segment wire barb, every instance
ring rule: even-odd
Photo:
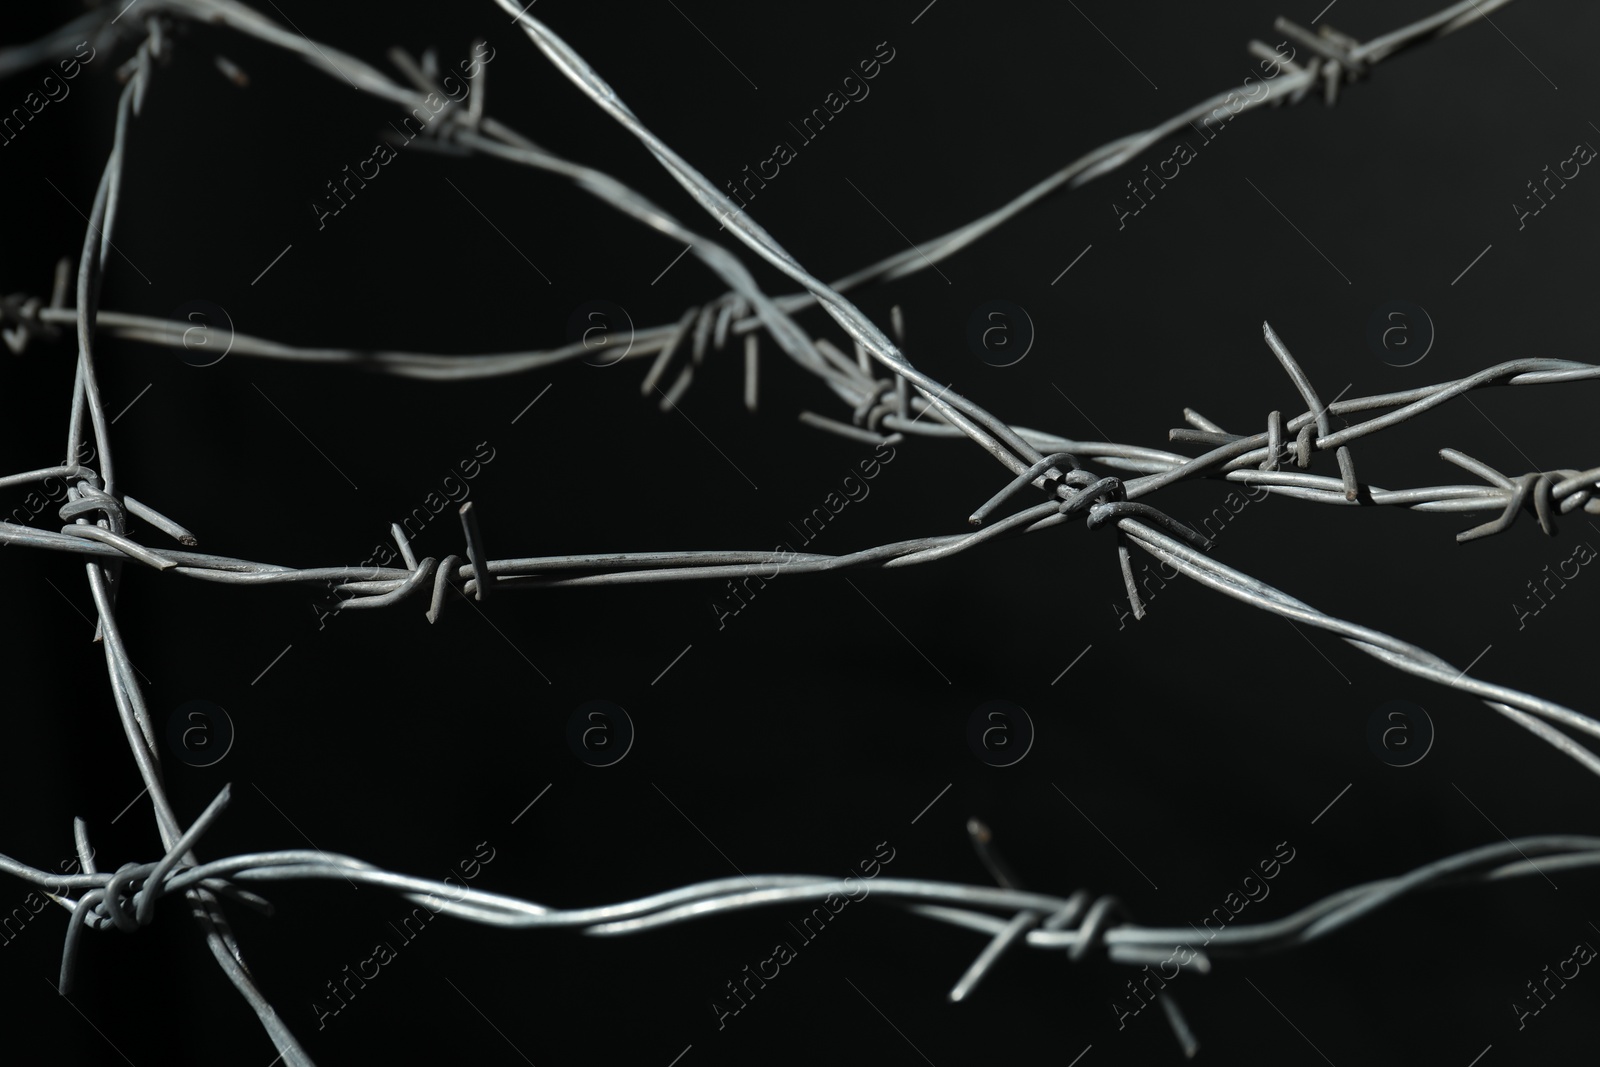
[[[1308,409],[1287,419],[1271,411],[1265,432],[1240,437],[1189,409],[1172,439],[1209,447],[1197,458],[1126,443],[1079,441],[1010,424],[918,370],[907,356],[902,308],[892,306],[888,335],[842,294],[867,282],[903,278],[948,258],[1061,187],[1076,187],[1120,168],[1176,129],[1225,105],[1232,94],[1216,94],[1168,121],[1099,146],[977,220],[827,284],[815,276],[645,125],[582,57],[514,0],[496,0],[554,67],[620,126],[745,247],[802,288],[773,298],[729,249],[698,233],[611,175],[553,155],[485,113],[481,66],[468,108],[455,110],[419,144],[450,155],[483,155],[563,176],[581,191],[681,242],[729,289],[671,324],[639,331],[624,358],[655,357],[640,388],[665,410],[679,402],[709,353],[744,334],[746,409],[758,410],[758,331],[845,403],[851,422],[803,411],[801,422],[860,441],[899,442],[908,436],[969,438],[1008,470],[1011,480],[967,518],[976,531],[925,536],[839,555],[783,556],[789,574],[915,565],[1083,518],[1090,529],[1115,525],[1120,566],[1136,616],[1144,615],[1131,567],[1134,546],[1227,596],[1327,630],[1398,669],[1469,693],[1600,774],[1600,759],[1554,727],[1600,736],[1600,723],[1560,705],[1472,678],[1417,646],[1326,614],[1206,556],[1211,541],[1138,499],[1183,479],[1217,478],[1312,502],[1396,506],[1435,511],[1499,511],[1499,517],[1457,536],[1466,541],[1505,529],[1527,505],[1550,536],[1559,512],[1600,513],[1600,469],[1542,471],[1511,478],[1448,448],[1439,454],[1489,483],[1391,491],[1357,483],[1348,444],[1482,386],[1544,384],[1600,377],[1600,366],[1550,359],[1511,360],[1454,382],[1325,405],[1269,324],[1263,333]],[[439,89],[436,54],[389,53],[409,87],[353,56],[290,31],[235,0],[150,0],[140,41],[122,66],[113,132],[75,267],[58,262],[48,304],[24,293],[0,299],[0,338],[19,355],[32,339],[59,340],[71,326],[76,346],[65,458],[60,465],[0,478],[1,487],[61,478],[70,482],[58,532],[0,521],[0,542],[83,556],[111,690],[165,850],[158,862],[97,870],[83,820],[73,821],[81,874],[51,875],[0,855],[0,870],[43,886],[68,913],[60,991],[70,990],[83,928],[133,931],[152,922],[158,898],[186,894],[215,959],[253,1009],[289,1067],[311,1062],[250,976],[218,898],[267,907],[245,884],[286,879],[342,879],[382,887],[467,920],[513,928],[578,927],[598,936],[648,929],[726,911],[826,896],[839,882],[805,876],[764,876],[702,883],[611,906],[563,910],[476,890],[445,893],[445,884],[381,870],[354,858],[307,850],[249,853],[203,864],[192,850],[229,803],[228,787],[184,830],[165,790],[151,720],[114,612],[121,565],[128,560],[184,577],[241,586],[335,582],[339,610],[385,608],[432,586],[428,620],[436,623],[450,587],[481,602],[492,584],[509,590],[734,577],[778,554],[737,551],[621,553],[490,560],[472,501],[459,508],[467,555],[417,559],[401,528],[390,527],[405,568],[293,567],[198,553],[193,533],[118,490],[94,355],[102,335],[169,347],[182,341],[167,321],[100,308],[132,119],[139,117],[157,65],[173,60],[175,18],[203,20],[292,53],[372,97],[414,108]],[[876,889],[930,919],[989,934],[989,942],[949,995],[960,1001],[1010,947],[1027,946],[1141,966],[1183,932],[1135,926],[1114,898],[1025,892],[993,851],[989,829],[974,819],[968,830],[997,887],[885,878]],[[1214,952],[1268,951],[1303,944],[1420,888],[1527,875],[1534,855],[1571,868],[1600,865],[1600,839],[1548,836],[1483,847],[1393,879],[1351,888],[1275,923],[1223,930]],[[1316,34],[1280,19],[1278,29],[1315,56],[1304,67],[1253,41],[1249,51],[1282,64],[1281,90],[1241,104],[1295,102],[1320,83],[1330,106],[1342,85],[1398,51],[1481,20],[1509,0],[1465,0],[1364,44],[1324,26]],[[517,373],[583,358],[588,346],[470,356],[303,348],[240,335],[231,350],[243,356],[355,366],[423,380],[459,380]],[[0,77],[49,59],[90,37],[107,48],[140,30],[109,6],[86,13],[36,43],[0,48]],[[793,316],[815,304],[829,315],[854,355],[800,327]],[[179,548],[151,548],[128,535],[129,514],[177,540]],[[1049,498],[991,523],[988,518],[1031,484]],[[1198,1047],[1175,1005],[1162,994],[1163,1008],[1187,1056]],[[1313,451],[1334,450],[1340,478],[1306,474]],[[1328,414],[1388,411],[1334,432]],[[249,79],[219,55],[214,65],[241,87]],[[658,386],[683,350],[689,354],[665,393]],[[1291,434],[1297,471],[1280,470]],[[1133,474],[1098,477],[1079,462]],[[92,439],[96,467],[78,462]]]

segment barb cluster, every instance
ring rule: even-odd
[[[1472,694],[1600,775],[1600,758],[1554,727],[1600,736],[1600,721],[1528,694],[1475,679],[1415,645],[1324,613],[1207,556],[1208,540],[1140,499],[1179,480],[1203,477],[1259,485],[1276,494],[1321,503],[1400,506],[1423,511],[1498,511],[1496,519],[1457,535],[1463,541],[1504,530],[1527,508],[1552,535],[1558,513],[1600,513],[1600,468],[1531,472],[1512,478],[1452,448],[1439,454],[1487,483],[1387,490],[1358,481],[1349,444],[1482,386],[1560,383],[1600,377],[1600,366],[1556,359],[1515,360],[1433,387],[1325,403],[1270,325],[1264,337],[1306,408],[1290,417],[1270,411],[1264,433],[1234,435],[1191,409],[1171,440],[1206,447],[1197,457],[1137,445],[1081,441],[1010,424],[918,370],[906,356],[898,309],[890,338],[842,294],[867,282],[905,277],[952,255],[1060,188],[1078,186],[1120,167],[1187,122],[1225,107],[1234,113],[1269,101],[1219,93],[1163,123],[1102,145],[970,224],[828,284],[816,277],[642,122],[587,62],[514,0],[496,0],[554,66],[644,146],[710,216],[802,290],[772,298],[734,254],[610,175],[547,151],[484,112],[482,82],[469,108],[432,129],[422,145],[447,154],[487,156],[561,175],[614,209],[686,244],[729,290],[670,324],[634,334],[626,357],[655,356],[642,388],[672,408],[709,352],[744,334],[747,407],[758,407],[759,329],[795,364],[824,381],[849,411],[849,422],[806,411],[800,421],[850,438],[878,442],[914,436],[970,438],[1009,470],[1010,481],[968,515],[974,531],[929,536],[839,555],[750,552],[653,552],[490,559],[475,506],[461,507],[465,555],[417,559],[401,529],[393,529],[405,568],[295,567],[199,553],[195,534],[155,509],[117,492],[94,355],[100,335],[171,346],[183,340],[167,321],[99,309],[130,124],[140,113],[158,61],[170,58],[172,18],[207,20],[290,52],[363,92],[411,108],[437,90],[433,63],[390,53],[409,86],[354,57],[291,32],[235,0],[145,0],[142,38],[118,73],[125,85],[67,305],[70,267],[58,268],[49,304],[24,294],[0,302],[0,335],[14,352],[73,328],[78,352],[65,461],[0,479],[0,489],[58,478],[70,483],[59,532],[0,522],[0,542],[83,555],[113,695],[166,851],[160,861],[96,871],[81,821],[75,826],[83,874],[51,875],[0,855],[0,870],[70,895],[52,895],[70,914],[61,981],[68,989],[83,928],[135,930],[151,921],[157,900],[180,892],[191,901],[213,953],[291,1066],[311,1062],[249,975],[220,907],[222,897],[265,908],[247,884],[329,876],[386,888],[468,920],[507,927],[581,927],[598,936],[631,932],[741,908],[820,899],[841,887],[834,879],[779,875],[705,882],[606,907],[563,910],[382,870],[354,858],[313,851],[258,852],[204,863],[193,848],[227,803],[226,789],[185,831],[165,791],[148,711],[114,613],[119,568],[128,563],[234,585],[335,581],[341,610],[384,608],[431,588],[429,619],[437,620],[451,588],[480,600],[497,590],[737,577],[776,565],[792,574],[930,563],[1003,536],[1038,532],[1082,517],[1089,528],[1113,527],[1131,604],[1142,614],[1129,556],[1135,546],[1205,585],[1264,610],[1328,630],[1396,668]],[[1012,884],[979,825],[971,832],[999,887],[885,878],[875,888],[922,916],[989,935],[989,943],[950,994],[960,1000],[1013,943],[1081,956],[1102,948],[1114,962],[1147,967],[1186,932],[1114,922],[1116,899],[1029,893]],[[1589,867],[1600,861],[1600,839],[1549,835],[1475,849],[1397,877],[1352,887],[1277,922],[1229,928],[1214,939],[1212,953],[1272,950],[1309,942],[1415,889],[1527,875],[1540,855],[1548,866]],[[1341,86],[1401,49],[1475,23],[1510,0],[1466,0],[1364,44],[1323,27],[1316,35],[1281,19],[1277,28],[1314,54],[1304,67],[1288,61],[1273,104],[1297,101],[1318,84],[1331,105]],[[475,356],[306,348],[240,335],[232,350],[243,356],[347,365],[414,378],[452,380],[516,373],[586,356],[588,345]],[[32,44],[0,50],[0,77],[53,57],[87,36],[110,48],[140,24],[96,9]],[[820,305],[854,347],[854,358],[797,325],[796,312]],[[130,516],[164,532],[182,547],[153,547],[130,537]],[[1339,476],[1307,473],[1316,452],[1333,451]],[[1193,1040],[1175,1007],[1164,1001],[1181,1043],[1192,1053]],[[993,518],[1030,489],[1047,499]],[[1384,412],[1335,431],[1329,417]],[[658,387],[683,352],[689,356],[665,392]],[[92,436],[99,467],[77,461]],[[219,68],[236,83],[245,75],[219,56]],[[1099,476],[1086,463],[1137,476]]]
[[[1570,835],[1529,836],[1473,849],[1435,860],[1404,874],[1351,886],[1271,922],[1232,925],[1212,932],[1203,949],[1190,946],[1192,928],[1143,926],[1132,922],[1117,897],[1080,890],[1064,896],[1022,890],[994,851],[990,829],[974,819],[967,824],[970,837],[998,884],[986,886],[879,876],[868,890],[924,918],[987,935],[990,940],[949,991],[951,1001],[964,1000],[1011,946],[1064,952],[1074,962],[1100,951],[1110,962],[1145,969],[1170,964],[1207,973],[1213,956],[1276,952],[1308,944],[1412,893],[1600,865],[1600,838]],[[862,884],[822,876],[773,874],[709,880],[609,905],[559,909],[511,896],[388,871],[350,856],[305,849],[242,854],[202,864],[184,860],[185,852],[208,830],[230,801],[227,785],[159,862],[124,865],[112,874],[95,870],[83,821],[74,822],[83,874],[51,874],[0,854],[0,870],[48,889],[50,898],[70,913],[59,988],[71,991],[82,928],[134,931],[150,923],[159,899],[200,888],[271,913],[271,904],[245,886],[289,880],[337,880],[389,890],[433,912],[506,929],[579,929],[593,937],[632,934],[727,913],[772,906],[817,904],[844,896],[856,899]],[[1171,998],[1161,994],[1176,1037],[1190,1057],[1199,1047]]]

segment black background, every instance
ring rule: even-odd
[[[487,843],[494,857],[471,884],[557,906],[595,905],[735,873],[844,873],[888,842],[887,875],[987,883],[963,826],[977,814],[1028,887],[1115,893],[1143,923],[1197,924],[1285,841],[1296,857],[1238,922],[1275,918],[1341,888],[1511,835],[1596,831],[1591,776],[1472,698],[1409,678],[1341,643],[1182,582],[1161,589],[1142,623],[1126,618],[1111,538],[1073,525],[923,567],[776,581],[719,631],[711,582],[509,594],[426,623],[422,601],[318,621],[319,587],[234,588],[128,566],[118,612],[157,723],[194,698],[225,707],[237,738],[212,768],[167,761],[169,790],[189,820],[229,781],[235,798],[200,854],[314,846],[438,878]],[[902,306],[912,361],[1011,422],[1075,437],[1162,446],[1186,404],[1239,433],[1303,406],[1259,336],[1269,318],[1326,398],[1407,389],[1522,356],[1592,359],[1592,238],[1600,201],[1582,176],[1519,232],[1512,202],[1594,130],[1593,5],[1529,0],[1382,65],[1329,110],[1316,98],[1233,122],[1120,232],[1113,207],[1127,172],[1054,196],[934,270],[853,294],[877,323]],[[495,453],[471,486],[492,555],[774,546],[873,450],[799,425],[801,409],[842,416],[828,392],[766,344],[760,415],[744,412],[738,350],[713,354],[674,413],[639,395],[645,361],[444,384],[238,356],[196,369],[168,349],[102,340],[98,359],[121,488],[187,524],[208,552],[297,566],[356,565],[482,441]],[[682,249],[547,173],[407,149],[319,232],[311,202],[400,112],[293,57],[231,32],[186,24],[133,124],[103,308],[165,317],[193,299],[223,307],[239,332],[295,344],[471,353],[556,347],[583,301],[612,300],[640,327],[670,322],[724,288]],[[1157,122],[1258,70],[1244,48],[1282,13],[1307,24],[1319,5],[1235,4],[855,3],[582,5],[546,0],[533,11],[589,60],[649,127],[719,185],[759,161],[885,40],[896,58],[750,205],[750,214],[817,275],[832,279],[987,212],[1093,146]],[[436,921],[319,1031],[312,1004],[409,910],[397,896],[329,881],[274,886],[275,918],[231,912],[258,981],[318,1062],[457,1061],[484,1063],[999,1062],[1178,1063],[1158,1011],[1116,1022],[1126,969],[1013,952],[964,1004],[944,997],[984,940],[870,900],[851,906],[721,1031],[710,1002],[789,933],[802,908],[751,911],[612,940]],[[1412,898],[1301,951],[1231,960],[1172,984],[1210,1063],[1442,1063],[1523,1064],[1589,1046],[1600,979],[1583,974],[1519,1033],[1512,999],[1596,931],[1592,875],[1576,872]],[[1214,555],[1331,613],[1410,639],[1476,675],[1590,711],[1596,579],[1586,570],[1520,630],[1513,601],[1599,529],[1577,513],[1547,540],[1532,521],[1464,547],[1452,535],[1488,517],[1323,506],[1273,497],[1230,521]],[[44,868],[71,856],[71,817],[87,818],[103,869],[159,855],[142,787],[123,743],[77,558],[6,549],[4,852]],[[71,1063],[269,1063],[275,1052],[176,903],[145,931],[89,937],[71,1005],[53,994],[64,916],[49,909],[0,950],[10,1030]],[[496,5],[403,3],[262,9],[386,71],[391,44],[454,64],[488,39],[487,111],[552,150],[619,176],[704,234],[716,229],[642,149],[557,73]],[[123,45],[105,52],[0,155],[10,212],[0,289],[48,294],[53,260],[76,253],[110,139]],[[1385,488],[1471,481],[1436,454],[1455,446],[1510,473],[1595,464],[1587,383],[1481,392],[1353,446],[1358,476]],[[810,547],[828,553],[952,530],[1008,476],[971,442],[913,439]],[[0,446],[7,472],[59,463],[73,374],[64,341],[5,357]],[[967,716],[994,698],[1026,707],[1038,738],[1016,766],[988,767],[966,745]],[[1415,367],[1387,366],[1364,341],[1372,311],[1400,298],[1427,308],[1439,338]],[[565,742],[569,715],[593,698],[626,707],[638,738],[615,767],[587,767]],[[1025,307],[1038,335],[1021,363],[989,367],[964,342],[971,313],[993,298]],[[1373,710],[1396,698],[1426,707],[1438,736],[1420,764],[1388,767],[1365,741]],[[1433,11],[1436,2],[1342,0],[1324,19],[1363,40]],[[1164,490],[1149,502],[1196,523],[1228,490],[1205,481]],[[8,17],[7,44],[27,40],[72,15],[43,5]],[[415,541],[419,555],[464,551],[449,509]],[[34,69],[0,82],[7,109],[42,80]],[[212,66],[220,52],[250,74],[240,90]],[[839,331],[814,309],[801,322],[838,343]],[[769,293],[794,286],[760,265]],[[1169,157],[1169,137],[1134,166]]]

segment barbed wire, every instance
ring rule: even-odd
[[[824,381],[852,412],[850,424],[805,411],[802,422],[854,439],[894,443],[908,435],[969,437],[1011,471],[1012,481],[968,516],[974,532],[927,536],[839,555],[736,551],[619,553],[490,560],[473,503],[461,506],[465,556],[417,559],[400,527],[391,528],[406,567],[291,567],[194,552],[199,539],[179,522],[115,491],[111,447],[93,357],[97,335],[165,345],[182,344],[169,322],[99,309],[131,120],[139,116],[155,66],[170,48],[168,15],[214,22],[290,51],[374,97],[415,108],[437,89],[427,66],[391,52],[410,88],[356,58],[287,30],[235,0],[148,0],[142,39],[118,73],[126,82],[77,265],[74,305],[65,306],[70,270],[58,269],[49,305],[25,294],[0,302],[4,339],[15,352],[72,324],[78,349],[65,462],[0,479],[0,489],[56,478],[69,482],[59,533],[0,522],[0,542],[84,555],[114,700],[167,850],[159,862],[95,870],[84,823],[74,822],[82,875],[52,875],[0,855],[0,870],[55,890],[87,890],[79,899],[51,894],[70,913],[60,989],[69,990],[82,928],[134,930],[150,922],[157,899],[179,892],[189,898],[215,958],[257,1014],[287,1065],[311,1062],[251,977],[221,908],[222,899],[266,907],[245,883],[335,877],[388,888],[431,908],[446,884],[386,871],[351,857],[304,850],[252,853],[202,864],[193,848],[229,801],[227,789],[185,831],[165,791],[147,707],[114,613],[120,568],[129,561],[198,579],[246,585],[331,581],[339,610],[387,607],[431,587],[430,619],[436,620],[450,591],[482,601],[490,590],[742,577],[771,566],[797,573],[931,563],[1004,536],[1037,532],[1081,518],[1091,529],[1112,525],[1131,606],[1143,615],[1128,550],[1137,547],[1196,581],[1263,610],[1325,629],[1395,668],[1471,694],[1600,775],[1600,759],[1550,724],[1600,737],[1600,722],[1558,704],[1473,678],[1425,650],[1367,627],[1335,618],[1206,555],[1209,539],[1138,499],[1185,478],[1219,478],[1318,503],[1400,506],[1423,511],[1499,511],[1499,517],[1457,535],[1466,541],[1501,531],[1530,509],[1548,535],[1563,512],[1600,513],[1600,468],[1541,471],[1511,477],[1453,448],[1438,454],[1487,483],[1387,490],[1357,481],[1349,444],[1483,386],[1561,383],[1600,377],[1600,366],[1555,359],[1518,359],[1430,387],[1325,403],[1270,325],[1263,336],[1307,407],[1288,419],[1271,411],[1264,433],[1235,435],[1191,409],[1171,441],[1211,446],[1199,457],[1111,442],[1084,442],[1011,425],[917,370],[897,344],[842,294],[869,281],[903,278],[959,251],[1055,191],[1111,172],[1195,117],[1299,100],[1320,83],[1327,101],[1385,57],[1483,18],[1510,0],[1467,0],[1363,44],[1323,26],[1316,35],[1282,19],[1276,28],[1314,54],[1305,67],[1254,41],[1251,53],[1282,64],[1279,95],[1218,94],[1168,121],[1097,148],[1001,207],[929,244],[885,259],[829,285],[817,278],[645,125],[575,50],[510,0],[495,0],[561,72],[643,145],[701,206],[752,251],[803,287],[803,292],[771,298],[734,255],[608,174],[551,153],[483,112],[482,84],[470,109],[452,111],[422,143],[447,152],[474,152],[555,173],[637,221],[684,242],[731,291],[671,324],[635,334],[626,358],[656,356],[642,388],[673,407],[709,351],[745,333],[746,405],[756,408],[759,328],[801,367]],[[874,887],[922,916],[990,935],[990,942],[950,994],[963,997],[1011,944],[1067,951],[1075,959],[1101,947],[1114,962],[1147,966],[1186,932],[1109,921],[1119,908],[1114,898],[1025,893],[997,872],[998,888],[887,878]],[[1306,943],[1416,889],[1521,876],[1540,869],[1600,864],[1600,839],[1545,835],[1474,849],[1393,878],[1348,888],[1279,921],[1222,930],[1215,951],[1264,951]],[[634,932],[730,910],[823,898],[845,885],[837,880],[779,875],[709,881],[606,907],[564,910],[466,888],[439,908],[471,921],[511,927],[578,926],[597,936]],[[583,342],[551,350],[470,356],[295,347],[260,338],[236,337],[239,355],[355,366],[409,377],[450,380],[523,372],[587,355]],[[133,30],[94,10],[31,45],[0,49],[0,76],[26,68],[88,37],[109,48]],[[797,325],[792,315],[814,304],[825,310],[855,347],[855,359]],[[157,549],[129,537],[130,515],[162,531],[185,547]],[[989,517],[1031,487],[1049,498],[991,521]],[[1314,453],[1332,450],[1340,476],[1305,474]],[[1195,1044],[1175,1007],[1163,1001],[1180,1042],[1191,1055]],[[1387,411],[1335,432],[1328,416]],[[665,393],[657,387],[676,355],[689,358]],[[78,461],[87,435],[95,440],[98,470]],[[986,828],[970,830],[992,872]],[[1097,476],[1079,459],[1138,477]]]
[[[203,889],[271,914],[271,903],[245,886],[282,881],[335,880],[389,890],[435,913],[509,930],[576,929],[596,937],[638,933],[733,912],[842,898],[857,902],[875,893],[924,918],[988,935],[990,941],[950,989],[951,1001],[965,999],[1007,950],[1015,945],[1065,953],[1074,962],[1101,951],[1109,962],[1147,969],[1168,964],[1209,973],[1212,957],[1283,951],[1312,943],[1382,908],[1419,892],[1600,866],[1600,838],[1574,835],[1529,836],[1467,850],[1426,863],[1407,873],[1350,886],[1270,922],[1232,924],[1209,933],[1200,949],[1193,946],[1192,929],[1133,924],[1118,897],[1079,890],[1067,896],[1019,890],[994,853],[991,830],[974,818],[967,831],[999,885],[987,886],[907,878],[835,878],[801,875],[746,875],[704,881],[613,904],[562,909],[507,895],[394,872],[346,855],[309,848],[248,853],[202,864],[184,861],[185,855],[230,803],[231,786],[226,786],[159,861],[124,864],[114,873],[95,870],[86,825],[75,819],[74,834],[84,873],[56,875],[0,854],[0,870],[42,887],[69,915],[59,986],[64,995],[73,988],[82,929],[134,931],[151,923],[156,905],[165,896]],[[1173,1003],[1167,1013],[1181,1046],[1191,1058],[1199,1046]]]

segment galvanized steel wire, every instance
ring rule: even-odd
[[[1112,527],[1133,612],[1144,612],[1130,562],[1134,546],[1209,588],[1271,613],[1326,630],[1395,668],[1472,695],[1600,775],[1600,759],[1570,733],[1600,736],[1600,722],[1574,709],[1471,676],[1412,643],[1327,614],[1207,555],[1208,539],[1142,500],[1183,479],[1219,479],[1314,503],[1494,514],[1458,536],[1463,542],[1503,531],[1527,510],[1550,535],[1562,513],[1600,514],[1600,466],[1506,474],[1452,447],[1438,454],[1482,482],[1389,490],[1359,481],[1352,444],[1479,388],[1560,384],[1600,377],[1600,366],[1561,359],[1516,359],[1434,386],[1325,403],[1284,340],[1265,324],[1263,341],[1306,405],[1300,413],[1266,412],[1263,432],[1233,434],[1192,409],[1168,442],[1203,447],[1197,457],[1143,445],[1077,440],[1009,423],[919,371],[905,354],[897,308],[892,338],[842,294],[869,282],[907,277],[968,246],[1059,189],[1076,187],[1119,168],[1186,123],[1232,105],[1292,104],[1319,86],[1330,105],[1342,86],[1402,50],[1475,23],[1510,0],[1467,0],[1364,44],[1324,28],[1317,35],[1280,19],[1277,29],[1313,54],[1304,66],[1284,59],[1280,92],[1249,100],[1220,92],[1167,121],[1092,150],[998,208],[955,230],[828,283],[816,277],[647,126],[582,57],[514,0],[496,0],[547,59],[648,151],[708,215],[802,290],[769,297],[735,254],[610,175],[551,153],[482,111],[483,95],[429,133],[438,146],[556,173],[625,215],[685,243],[729,291],[672,323],[636,332],[625,358],[655,357],[641,389],[670,409],[709,354],[744,335],[747,407],[758,407],[759,331],[838,396],[846,417],[801,412],[804,424],[858,440],[897,443],[909,437],[968,437],[1008,469],[1008,483],[965,514],[970,528],[835,555],[744,550],[553,555],[489,559],[476,505],[460,507],[465,555],[417,559],[402,529],[391,527],[405,567],[299,567],[197,552],[198,538],[188,527],[116,491],[110,436],[95,369],[98,336],[170,346],[183,343],[171,322],[99,308],[128,140],[170,39],[170,18],[203,19],[284,49],[362,92],[412,108],[435,89],[425,68],[394,52],[407,86],[357,58],[289,31],[236,0],[147,0],[139,14],[144,33],[120,72],[127,80],[75,272],[62,263],[49,302],[23,294],[0,301],[0,324],[13,351],[72,327],[78,355],[64,462],[0,478],[0,489],[62,479],[69,487],[58,532],[0,521],[0,542],[83,556],[114,698],[166,851],[158,861],[96,871],[81,820],[73,830],[84,873],[58,876],[0,855],[0,870],[46,888],[69,915],[60,988],[70,989],[82,929],[135,930],[151,921],[156,900],[180,892],[190,899],[214,956],[253,1009],[288,1065],[311,1062],[250,975],[222,912],[222,900],[268,908],[251,887],[270,881],[335,878],[383,888],[465,920],[514,929],[577,927],[598,936],[637,932],[734,910],[821,899],[844,888],[839,880],[786,874],[712,880],[613,905],[565,910],[380,869],[356,858],[306,849],[251,853],[203,863],[194,848],[228,803],[227,789],[186,829],[166,794],[148,709],[114,612],[120,569],[129,563],[204,581],[236,585],[334,582],[338,610],[377,609],[424,597],[433,622],[454,594],[473,598],[543,589],[909,567],[1082,519],[1091,530]],[[998,887],[884,878],[873,889],[923,917],[987,935],[989,943],[951,992],[959,1000],[1012,945],[1067,952],[1074,959],[1100,949],[1114,962],[1149,966],[1189,931],[1115,921],[1115,898],[1026,892],[1011,885],[989,850],[987,828],[970,829]],[[1398,876],[1352,887],[1275,922],[1233,926],[1216,934],[1211,954],[1271,951],[1307,943],[1413,891],[1600,864],[1600,838],[1548,835],[1477,848]],[[301,347],[238,334],[230,350],[240,356],[342,366],[425,380],[467,380],[543,369],[589,354],[583,342],[541,351],[465,355]],[[97,9],[31,45],[0,49],[0,78],[51,58],[85,37],[108,49],[137,32]],[[795,313],[819,305],[854,347],[854,358],[795,323]],[[129,536],[130,515],[179,544],[152,546]],[[1338,476],[1308,471],[1318,453],[1332,451]],[[1170,1003],[1168,1017],[1187,1052],[1194,1040]],[[77,462],[91,438],[98,466]],[[1336,431],[1329,417],[1368,416]],[[676,359],[681,365],[671,386],[658,388]]]

